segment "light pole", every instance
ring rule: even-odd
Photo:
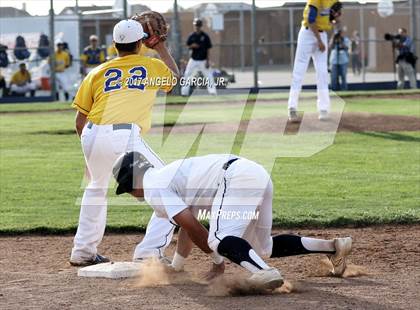
[[[254,87],[253,91],[258,93],[258,43],[256,29],[256,7],[255,0],[252,0],[251,24],[252,48],[253,70],[254,85]]]
[[[55,38],[54,25],[54,13],[53,0],[50,0],[49,22],[49,26],[50,34],[49,32],[50,39],[50,43],[49,47],[50,51],[50,83],[52,100],[54,101],[56,98],[56,79],[55,68],[56,64],[55,55],[55,43],[54,36]]]

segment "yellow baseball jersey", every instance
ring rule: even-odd
[[[58,72],[63,72],[70,64],[70,58],[69,54],[65,51],[56,51],[55,56],[56,64],[55,68],[57,73]]]
[[[146,57],[138,55],[129,55],[122,57],[118,57],[107,62],[93,69],[84,79],[76,95],[73,105],[77,110],[86,115],[89,120],[98,125],[105,124],[136,123],[141,127],[142,133],[146,133],[150,129],[151,125],[152,108],[156,98],[156,94],[159,89],[169,93],[175,83],[171,70],[159,59]]]
[[[339,2],[336,0],[308,0],[303,13],[303,17],[302,26],[305,27],[309,26],[308,18],[309,16],[310,6],[317,8],[317,16],[315,22],[319,30],[327,31],[332,29],[332,25],[330,21],[330,9],[334,3]]]
[[[24,84],[30,81],[31,80],[31,76],[29,72],[27,71],[26,70],[23,74],[20,70],[13,74],[13,75],[11,79],[11,84],[14,84],[19,85]]]

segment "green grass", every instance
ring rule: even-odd
[[[339,133],[332,146],[308,158],[287,158],[287,150],[282,150],[272,172],[275,188],[273,223],[282,227],[301,226],[361,225],[391,223],[411,223],[420,221],[420,132],[396,132],[390,133],[367,132],[363,133]],[[38,113],[0,113],[0,233],[39,232],[64,232],[73,231],[77,224],[80,198],[83,193],[83,173],[84,163],[78,139],[73,132],[74,111],[62,111],[50,113],[45,111]],[[139,206],[130,197],[118,198],[111,191],[108,218],[108,230],[121,231],[144,229],[152,210],[146,206]],[[366,98],[362,99],[350,98],[345,110],[405,115],[418,115],[420,103],[411,99],[397,100]],[[233,120],[239,112],[233,108],[215,104],[214,106],[197,107],[181,116],[181,120],[187,122],[201,121],[200,117],[212,121]],[[169,161],[184,155],[195,138],[192,134],[182,134],[172,141],[174,147],[166,148],[162,157]],[[164,109],[156,109],[155,122],[172,122],[176,120],[181,109],[177,107],[169,107],[164,119]],[[206,137],[207,143],[200,153],[212,152],[208,147],[229,139],[226,135],[213,134]],[[258,117],[273,117],[273,104],[262,104],[259,108]],[[268,155],[262,143],[261,148],[257,147],[249,151],[249,157],[257,159]],[[162,142],[160,135],[148,135],[147,140],[158,153]],[[250,137],[257,142],[270,144],[270,134],[256,134]],[[284,136],[284,141],[293,142],[296,137]],[[65,107],[64,104],[48,104]]]

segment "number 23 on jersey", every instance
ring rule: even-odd
[[[145,84],[145,80],[147,77],[147,71],[145,67],[141,66],[137,66],[132,68],[128,71],[129,75],[123,82],[123,78],[122,80],[123,72],[121,69],[115,68],[108,69],[105,73],[104,93],[120,90],[124,88],[132,89],[136,89],[144,92],[146,86]]]

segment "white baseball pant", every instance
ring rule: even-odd
[[[242,158],[232,163],[227,170],[219,187],[211,209],[212,218],[211,216],[208,241],[208,245],[213,251],[217,251],[218,245],[223,238],[229,236],[234,236],[242,238],[248,241],[258,255],[268,257],[271,255],[273,243],[271,235],[272,223],[272,210],[273,186],[269,175],[263,167],[254,162]]]
[[[302,27],[299,33],[298,38],[296,53],[290,90],[288,104],[288,109],[298,109],[298,103],[299,97],[302,87],[303,80],[311,58],[312,58],[316,72],[317,86],[317,103],[319,111],[330,111],[330,100],[328,84],[328,37],[326,32],[324,31],[320,33],[321,38],[326,48],[325,52],[321,52],[319,49],[317,40],[312,30]]]
[[[141,152],[155,167],[162,167],[163,163],[159,158],[140,136],[140,127],[132,123],[132,129],[115,129],[113,125],[95,125],[89,122],[84,128],[81,137],[82,148],[90,176],[89,183],[85,189],[82,200],[78,227],[70,260],[78,261],[92,259],[97,253],[97,248],[103,237],[106,225],[107,207],[107,193],[112,172],[112,168],[115,161],[122,153],[133,150]],[[157,217],[153,214],[148,224],[146,234],[141,243],[135,248],[134,259],[153,256],[158,257],[162,256],[165,249],[171,241],[175,226],[171,224],[169,220]]]
[[[36,86],[34,82],[29,82],[24,85],[20,86],[19,86],[15,84],[12,84],[10,88],[11,92],[15,92],[19,94],[24,94],[27,92],[31,91],[36,90]]]
[[[57,90],[61,89],[65,92],[66,92],[70,93],[72,90],[70,78],[69,74],[65,71],[61,72],[56,72],[56,78]]]
[[[191,77],[195,75],[200,70],[208,80],[207,85],[207,89],[210,94],[215,95],[217,94],[216,87],[214,82],[213,71],[211,68],[206,68],[206,60],[195,60],[191,58],[188,63],[184,74],[185,82],[181,89],[181,96],[188,96],[190,91]]]

